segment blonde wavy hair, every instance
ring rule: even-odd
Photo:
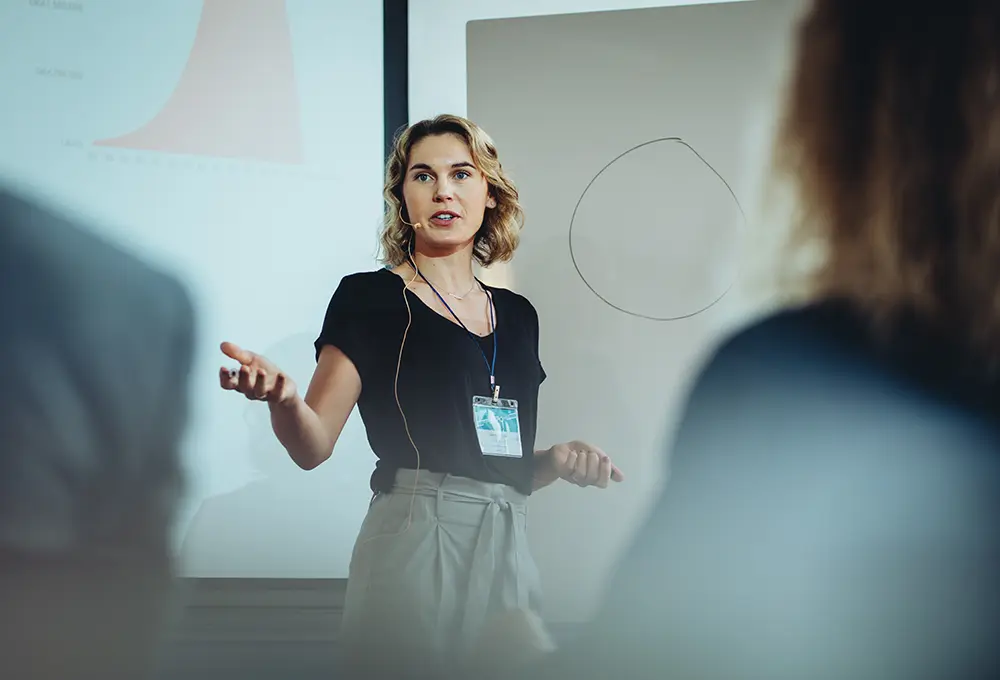
[[[864,0],[814,0],[799,26],[795,60],[775,159],[780,177],[790,178],[801,204],[792,248],[819,246],[824,262],[807,277],[812,299],[842,299],[853,305],[883,331],[890,331],[904,318],[916,319],[930,331],[958,341],[981,366],[1000,366],[1000,1],[972,0],[951,5],[947,12],[915,7],[898,0],[882,4]]]
[[[486,211],[482,225],[474,239],[473,256],[483,267],[511,260],[519,243],[524,216],[516,186],[503,170],[493,141],[486,132],[474,123],[462,117],[446,114],[417,122],[397,135],[392,152],[387,161],[384,186],[385,216],[380,238],[380,258],[383,264],[396,266],[407,260],[413,239],[413,229],[401,219],[401,214],[409,221],[403,201],[402,188],[413,146],[423,139],[432,136],[454,134],[463,139],[468,147],[474,164],[487,179],[489,193],[497,203],[496,207]]]

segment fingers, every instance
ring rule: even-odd
[[[268,377],[264,371],[257,371],[252,390],[252,396],[259,400],[264,400],[268,393]]]
[[[610,477],[611,481],[618,483],[623,482],[625,478],[624,474],[615,466],[611,464],[611,473]]]
[[[624,480],[624,476],[600,448],[578,441],[568,443],[556,445],[545,451],[544,465],[554,477],[545,484],[560,478],[582,487],[593,486],[605,489],[611,481],[620,482]]]
[[[237,378],[229,368],[221,367],[220,370],[220,384],[223,389],[228,390],[236,390],[238,383]]]
[[[606,478],[604,478],[604,483],[602,486],[601,467],[604,461],[610,461],[609,457],[600,449],[596,447],[591,447],[588,453],[588,458],[587,477],[589,485],[596,485],[602,487],[606,486]]]
[[[220,368],[220,384],[222,388],[227,390],[238,391],[251,400],[280,402],[289,399],[294,393],[296,388],[293,382],[283,373],[272,374],[264,368],[259,368],[243,365],[238,370],[224,367]]]
[[[271,393],[271,399],[278,401],[284,401],[290,397],[290,382],[282,372],[276,378]]]
[[[582,487],[589,485],[589,469],[592,464],[591,458],[592,452],[588,450],[585,449],[576,451],[576,456],[573,468],[570,474],[570,481]]]
[[[582,487],[593,485],[597,483],[602,453],[597,449],[581,442],[572,442],[566,446],[567,450],[565,461],[561,467],[562,477],[568,481]]]
[[[252,392],[252,386],[255,381],[256,376],[252,375],[253,371],[249,366],[244,365],[240,367],[238,374],[238,390],[245,395],[250,396]]]
[[[607,488],[608,483],[612,476],[614,467],[610,460],[606,455],[599,462],[596,485],[600,488]]]
[[[236,389],[250,400],[265,400],[274,381],[270,378],[265,370],[244,365],[239,368],[236,379]]]
[[[237,361],[243,365],[248,365],[253,361],[255,357],[254,353],[248,351],[243,349],[231,342],[223,342],[220,347],[221,351],[227,356]]]
[[[611,481],[619,482],[624,480],[624,476],[621,472],[611,461],[607,454],[597,447],[581,442],[572,442],[564,446],[566,450],[556,457],[563,478],[581,487],[594,486],[605,489]]]

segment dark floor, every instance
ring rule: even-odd
[[[180,597],[186,604],[179,613],[166,647],[157,680],[297,680],[330,679],[336,677],[337,642],[336,633],[343,605],[344,580],[270,579],[189,579],[184,582]],[[552,632],[558,643],[572,635],[573,625],[552,626]]]
[[[328,680],[336,677],[336,653],[333,645],[310,642],[299,643],[291,642],[255,644],[247,643],[215,643],[187,647],[179,654],[172,654],[163,665],[157,680],[198,680],[204,679],[221,680],[239,679],[244,680],[310,680],[322,678]]]

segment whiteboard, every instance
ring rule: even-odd
[[[604,448],[628,478],[605,491],[581,490],[564,483],[533,495],[529,538],[542,575],[549,618],[572,621],[588,618],[610,572],[666,480],[668,442],[695,373],[724,332],[760,312],[743,286],[748,246],[757,241],[757,195],[769,162],[769,125],[779,95],[786,46],[800,0],[739,2],[476,20],[467,25],[467,114],[494,137],[504,167],[516,182],[527,214],[521,244],[506,276],[510,285],[532,301],[540,314],[541,357],[549,376],[539,395],[538,448],[578,438]]]

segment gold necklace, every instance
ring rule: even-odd
[[[460,301],[469,295],[476,287],[477,282],[475,278],[471,286],[466,292],[461,295],[458,295],[454,293],[448,292],[446,293],[453,298]]]
[[[464,300],[477,287],[478,281],[474,276],[473,282],[469,289],[460,295],[449,291],[445,291],[448,296],[460,301]],[[415,274],[425,279],[429,285],[429,282],[423,274],[416,267],[414,263],[410,263],[410,267],[414,269]]]

